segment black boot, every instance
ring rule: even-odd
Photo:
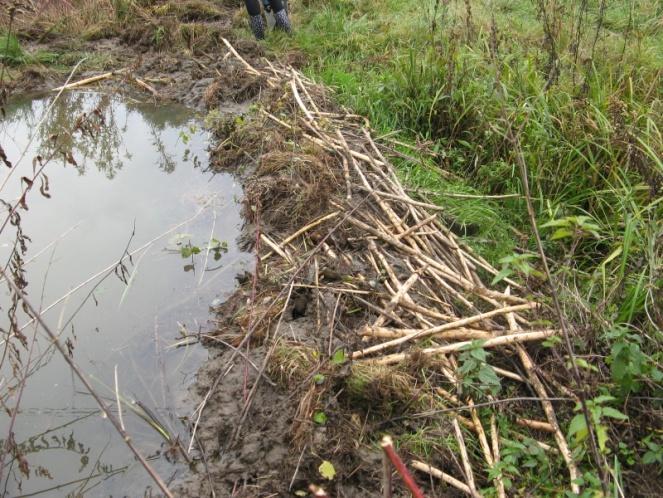
[[[286,9],[282,9],[274,13],[275,21],[275,28],[280,29],[289,34],[292,32],[292,28]]]
[[[265,38],[265,23],[261,14],[250,16],[250,26],[253,33],[257,40],[262,40]]]

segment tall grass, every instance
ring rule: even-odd
[[[308,72],[337,89],[340,100],[367,116],[380,132],[399,132],[400,139],[427,143],[434,154],[418,162],[401,162],[401,171],[411,185],[426,190],[462,227],[470,227],[468,241],[496,264],[515,250],[534,250],[523,203],[520,199],[460,201],[442,194],[446,191],[503,194],[523,194],[510,130],[517,134],[527,165],[537,219],[557,279],[562,283],[564,308],[579,332],[575,340],[580,352],[595,355],[588,371],[612,371],[613,376],[593,378],[596,392],[621,392],[626,413],[635,418],[642,408],[628,402],[628,396],[645,389],[652,399],[663,392],[660,373],[663,317],[660,308],[663,260],[663,233],[661,191],[663,184],[663,4],[652,0],[624,2],[593,2],[501,0],[464,2],[445,0],[362,1],[324,0],[294,12],[300,29],[293,40],[273,39],[280,49],[300,48],[309,56]],[[635,453],[643,456],[648,432],[630,433]]]

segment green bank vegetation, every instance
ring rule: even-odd
[[[599,451],[611,474],[615,494],[624,484],[632,495],[646,492],[663,470],[661,403],[661,355],[663,231],[661,194],[663,171],[663,4],[654,0],[614,2],[597,1],[511,0],[460,1],[438,0],[311,0],[293,8],[297,32],[293,38],[275,37],[270,40],[277,53],[298,50],[306,54],[307,72],[336,89],[340,102],[369,117],[374,128],[419,150],[418,161],[400,161],[401,173],[409,185],[425,199],[442,205],[449,222],[481,253],[504,270],[499,277],[518,276],[533,288],[548,292],[527,214],[519,157],[525,162],[537,225],[564,313],[573,325],[572,343],[597,435]],[[515,443],[509,450],[510,472],[524,472],[526,482],[545,494],[554,494],[559,475],[540,471],[541,463],[525,444]],[[564,423],[578,458],[584,461],[589,496],[599,488],[597,479],[600,474],[590,454],[583,416],[571,413]],[[557,367],[571,378],[568,354],[561,353]],[[408,444],[422,435],[407,435]]]
[[[545,368],[574,391],[585,391],[600,459],[591,454],[585,418],[571,408],[561,421],[583,470],[584,496],[597,496],[606,477],[615,496],[634,496],[658,492],[663,471],[662,343],[663,233],[661,191],[663,184],[663,4],[656,0],[363,0],[291,0],[295,36],[271,35],[264,46],[275,54],[304,53],[306,73],[335,89],[339,102],[368,117],[378,134],[403,143],[403,151],[413,158],[399,160],[400,173],[416,195],[442,206],[446,222],[501,271],[497,278],[518,278],[535,291],[551,294],[529,219],[522,173],[525,165],[535,220],[564,315],[569,320],[575,361],[562,346]],[[217,27],[196,25],[198,19],[227,18],[231,6],[236,37],[250,37],[241,2],[190,0],[183,2],[112,0],[66,1],[67,10],[45,9],[28,25],[16,25],[10,31],[5,20],[0,45],[1,60],[11,66],[36,63],[21,47],[22,39],[43,41],[66,35],[71,46],[49,62],[62,63],[85,40],[116,36],[129,43],[160,51],[175,46],[193,51],[219,47]],[[506,481],[519,482],[512,494],[563,495],[566,485],[562,461],[549,460],[533,442],[512,439],[507,416],[498,422],[505,441],[500,469]],[[400,436],[402,447],[418,455],[449,446],[446,434],[419,430]],[[469,353],[460,359],[469,379],[482,376],[481,360]],[[581,386],[572,377],[572,360],[579,371]]]

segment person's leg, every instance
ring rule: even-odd
[[[284,5],[282,1],[283,0],[269,0],[269,4],[270,3],[272,8],[275,13],[280,11],[284,9]]]
[[[292,30],[287,11],[282,0],[269,0],[274,14],[275,22],[275,27],[281,29],[289,34]]]
[[[260,0],[245,0],[245,4],[250,17],[250,26],[252,31],[254,35],[257,39],[264,39],[265,35],[265,24],[261,14]]]
[[[245,0],[245,4],[248,12],[251,17],[262,14],[261,13],[260,0]]]

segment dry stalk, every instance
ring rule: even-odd
[[[553,425],[548,422],[541,421],[522,418],[517,418],[515,421],[517,425],[539,431],[542,431],[555,434],[555,429]]]
[[[494,458],[494,465],[499,464],[501,459],[499,445],[499,436],[496,422],[496,418],[494,413],[492,413],[490,422],[491,426],[491,436],[492,450]],[[506,498],[506,494],[504,484],[501,474],[497,477],[497,484],[498,498]]]
[[[119,75],[127,72],[129,68],[125,68],[114,71],[108,72],[91,77],[86,78],[75,82],[66,84],[62,86],[53,89],[50,91],[57,92],[73,89],[110,78],[116,75]]]
[[[164,495],[169,498],[173,498],[174,496],[160,477],[134,445],[130,436],[124,429],[119,421],[108,407],[103,399],[94,389],[90,383],[87,376],[79,368],[60,341],[58,337],[44,321],[40,315],[27,298],[26,294],[17,286],[13,280],[8,278],[4,270],[0,267],[0,273],[15,293],[22,301],[25,307],[49,337],[51,341],[72,371],[85,387],[97,404],[105,416],[111,423],[125,443],[141,464]]]
[[[466,326],[495,316],[501,316],[511,312],[527,310],[535,308],[537,303],[530,303],[512,306],[509,306],[452,322],[420,331],[415,334],[409,335],[352,353],[352,358],[355,359],[396,346],[400,345],[407,342],[436,334],[444,331]],[[538,334],[544,334],[537,338],[546,338],[556,331],[545,331],[533,334],[531,339],[525,339],[527,334],[515,335],[492,339],[486,342],[485,347],[489,343],[497,345],[509,344],[511,342],[505,338],[510,337],[513,343],[520,342],[517,337],[521,337],[525,340],[536,340]]]
[[[507,335],[487,340],[480,345],[484,348],[490,348],[500,346],[519,344],[524,342],[539,341],[560,333],[555,329],[530,332],[524,332],[519,334]],[[417,354],[425,356],[432,356],[446,354],[459,351],[472,346],[472,341],[465,341],[445,346],[435,347],[418,350]],[[363,360],[366,361],[372,361],[378,364],[385,364],[383,365],[398,363],[410,357],[409,353],[398,353],[396,354],[387,355],[377,359]]]
[[[470,496],[475,496],[470,487],[453,477],[430,465],[420,461],[412,461],[411,466],[415,469],[428,474],[469,495]]]
[[[470,493],[473,498],[477,498],[481,497],[476,488],[473,471],[470,462],[461,428],[460,427],[457,418],[453,418],[454,433],[457,443],[458,443],[465,476]]]

